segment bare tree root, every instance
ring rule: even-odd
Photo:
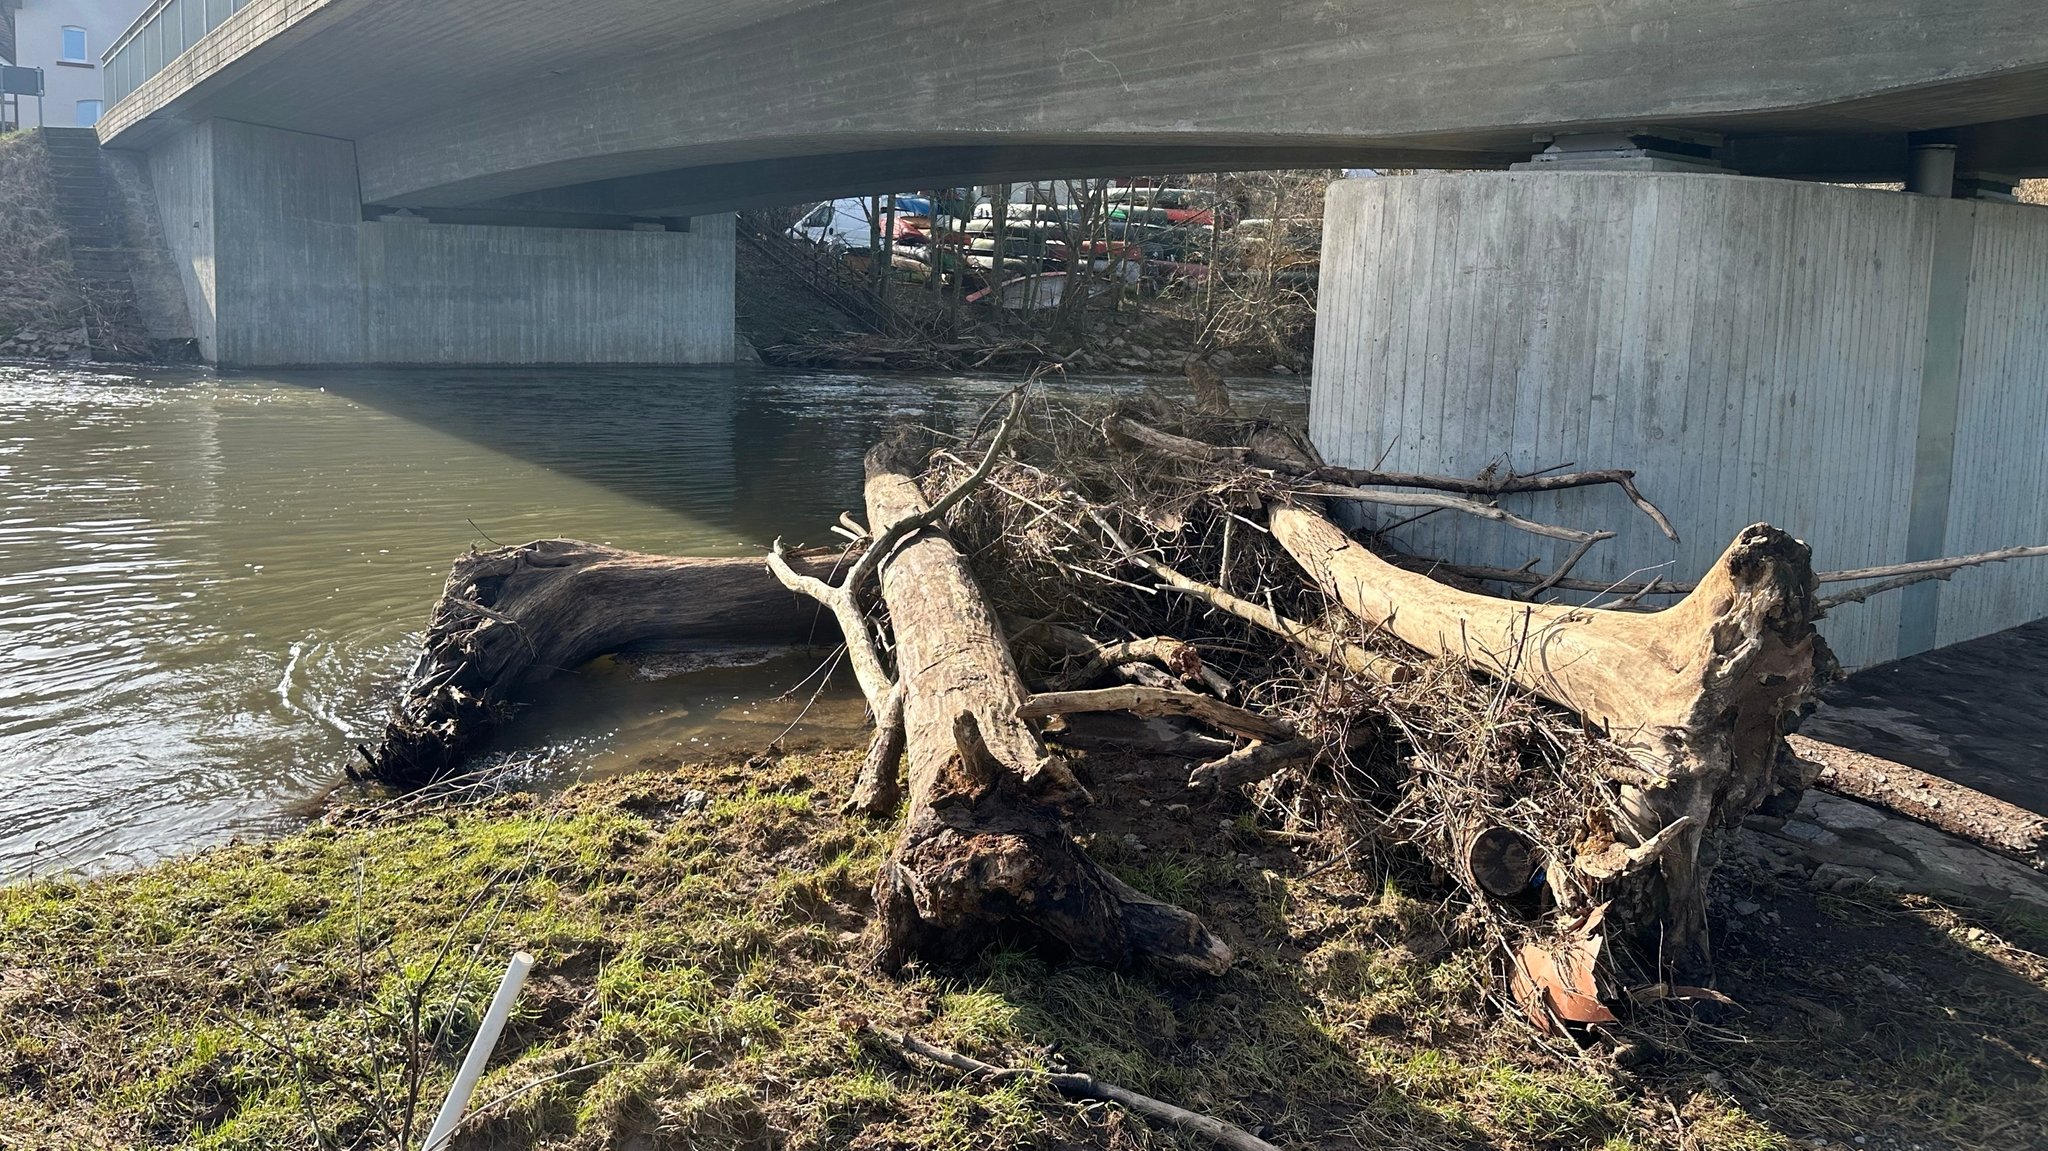
[[[1661,854],[1667,952],[1687,966],[1706,966],[1705,869],[1700,863],[1699,836],[1706,828],[1734,823],[1778,789],[1784,738],[1834,671],[1833,659],[1815,630],[1814,580],[1806,545],[1764,524],[1743,530],[1691,597],[1660,613],[1626,613],[1515,603],[1452,589],[1381,560],[1314,511],[1283,505],[1270,509],[1274,536],[1327,594],[1359,618],[1426,652],[1452,657],[1566,707],[1599,727],[1634,759],[1648,781],[1628,781],[1622,789],[1635,837],[1645,841],[1683,818],[1691,821]]]
[[[524,688],[602,655],[632,650],[685,650],[704,647],[796,645],[834,639],[836,629],[813,606],[779,586],[753,557],[692,558],[649,555],[559,538],[468,554],[456,560],[435,609],[403,695],[375,750],[363,749],[368,770],[350,772],[398,787],[414,788],[457,772],[466,758],[511,713]],[[791,569],[819,576],[837,564],[837,553],[788,557]]]

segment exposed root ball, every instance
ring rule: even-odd
[[[403,696],[374,753],[366,751],[369,777],[397,787],[418,787],[451,773],[510,714],[519,688],[607,654],[641,648],[680,650],[728,645],[767,646],[837,641],[838,632],[829,615],[782,587],[756,557],[682,558],[631,552],[570,540],[544,540],[468,554],[456,562],[437,604]],[[830,555],[794,558],[808,574],[828,575],[836,559]]]

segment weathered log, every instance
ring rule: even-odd
[[[1305,457],[1300,447],[1266,430],[1255,434],[1249,447],[1222,446],[1168,433],[1128,418],[1114,417],[1104,425],[1109,437],[1171,455],[1217,463],[1246,464],[1302,479],[1333,483],[1332,494],[1351,499],[1370,499],[1397,505],[1405,502],[1387,493],[1360,493],[1358,489],[1370,487],[1406,487],[1481,496],[1546,492],[1606,484],[1615,485],[1675,543],[1679,537],[1667,517],[1637,489],[1632,470],[1608,469],[1530,476],[1509,473],[1472,478],[1334,467]],[[1432,506],[1515,521],[1515,517],[1476,511],[1471,501],[1432,503],[1416,499],[1413,506]],[[1537,524],[1538,535],[1570,530]],[[1584,533],[1556,538],[1583,538]]]
[[[891,687],[875,717],[876,729],[853,788],[842,808],[845,813],[884,816],[893,813],[901,800],[901,763],[905,748],[904,713],[904,687],[898,682]]]
[[[1229,680],[1205,664],[1193,643],[1171,637],[1159,636],[1107,642],[1099,641],[1077,630],[1049,621],[1005,617],[1003,622],[1010,632],[1012,643],[1030,645],[1069,660],[1073,665],[1047,681],[1047,690],[1062,691],[1082,688],[1109,672],[1130,678],[1126,666],[1136,663],[1152,664],[1184,684],[1200,683],[1219,699],[1228,699],[1233,690]]]
[[[1284,740],[1294,737],[1293,725],[1185,689],[1171,690],[1148,686],[1132,685],[1099,689],[1041,693],[1028,697],[1020,706],[1019,714],[1029,719],[1088,712],[1121,711],[1148,718],[1175,714],[1195,719],[1219,730],[1257,740]]]
[[[1229,755],[1236,749],[1236,740],[1199,731],[1191,724],[1159,719],[1144,719],[1127,713],[1106,712],[1069,715],[1058,728],[1048,727],[1043,738],[1064,750],[1169,757],[1206,761]]]
[[[1230,792],[1267,779],[1286,768],[1311,761],[1321,748],[1315,741],[1297,738],[1275,742],[1254,741],[1226,755],[1197,764],[1190,771],[1188,786],[1190,790]]]
[[[875,721],[876,730],[844,811],[883,816],[893,810],[901,792],[899,764],[905,747],[903,686],[889,676],[862,604],[863,586],[903,540],[933,523],[942,522],[943,516],[987,479],[1018,424],[1023,408],[1024,388],[1010,392],[1008,411],[983,459],[970,476],[921,513],[892,523],[870,540],[866,530],[842,513],[841,532],[865,546],[837,588],[825,581],[801,575],[789,567],[779,538],[771,548],[766,565],[780,583],[832,610],[846,643],[846,652]]]
[[[1816,572],[1815,580],[1819,585],[1886,578],[1882,583],[1871,584],[1820,598],[1817,603],[1822,614],[1847,604],[1864,602],[1872,596],[1929,580],[1948,580],[1959,570],[2017,559],[2048,557],[2048,544],[2000,548],[1992,551],[1852,569]],[[1692,591],[1696,585],[1654,577],[1648,581],[1600,581],[1547,577],[1529,570],[1473,566],[1412,557],[1409,565],[1485,581],[1554,587],[1560,590],[1622,595],[1632,602],[1648,595],[1682,595]]]
[[[1088,962],[1119,967],[1144,959],[1172,968],[1215,974],[1228,968],[1231,952],[1190,913],[1145,897],[1100,867],[1081,850],[1063,821],[1061,805],[1086,797],[1063,760],[1049,754],[1017,709],[1027,695],[995,616],[959,552],[940,529],[913,532],[881,569],[882,592],[890,612],[904,705],[909,807],[901,838],[876,879],[875,896],[883,933],[882,964],[893,970],[913,955],[968,955],[986,945],[1005,924],[1033,927]],[[912,476],[922,462],[909,435],[902,432],[878,445],[867,457],[866,497],[870,524],[877,533],[926,513],[926,501]]]
[[[1513,602],[1453,589],[1375,557],[1317,512],[1276,504],[1269,519],[1275,538],[1330,596],[1350,612],[1423,651],[1462,659],[1479,672],[1506,680],[1578,713],[1629,753],[1646,778],[1620,786],[1639,843],[1690,817],[1660,852],[1665,954],[1688,966],[1707,962],[1700,835],[1708,827],[1736,822],[1777,789],[1787,733],[1835,666],[1814,626],[1815,581],[1806,545],[1762,523],[1745,529],[1689,597],[1658,613],[1632,613]]]
[[[1402,662],[1382,656],[1327,630],[1302,623],[1215,586],[1192,579],[1124,540],[1101,510],[1090,508],[1087,513],[1128,563],[1156,579],[1160,588],[1190,597],[1287,640],[1307,651],[1343,666],[1349,673],[1384,683],[1400,683],[1410,671]]]
[[[1974,789],[1888,759],[1797,735],[1787,737],[1793,753],[1814,764],[1815,784],[1821,788],[1895,812],[2043,870],[2048,870],[2048,818]]]
[[[364,772],[350,771],[400,788],[420,786],[451,774],[510,712],[522,689],[605,654],[636,650],[677,651],[708,647],[797,645],[838,639],[837,627],[816,606],[781,587],[756,557],[693,558],[644,554],[557,538],[463,555],[455,562],[432,616],[408,684]],[[821,576],[834,567],[837,554],[790,557],[800,571]]]
[[[1615,533],[1607,531],[1588,531],[1533,521],[1506,511],[1495,505],[1429,491],[1383,491],[1325,483],[1306,484],[1302,490],[1307,494],[1325,498],[1397,507],[1449,510],[1502,523],[1527,533],[1586,546],[1613,538]]]

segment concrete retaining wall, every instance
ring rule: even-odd
[[[192,127],[151,150],[149,165],[169,245],[185,283],[203,356],[225,366],[352,364],[728,363],[733,351],[733,231],[730,217],[699,218],[688,232],[482,227],[363,220],[351,142],[215,119]]]
[[[357,232],[363,227],[352,143],[232,121],[211,121],[218,363],[239,366],[372,363],[361,313],[362,284],[357,269]]]
[[[733,218],[724,215],[695,219],[690,233],[486,227],[414,223],[365,223],[358,234],[369,359],[384,363],[727,363],[733,351]]]
[[[1538,519],[1617,530],[1575,573],[1615,581],[1647,567],[1690,581],[1746,523],[1768,519],[1810,542],[1818,568],[1845,568],[2048,539],[2048,210],[1744,177],[1637,173],[1467,173],[1339,182],[1328,200],[1311,422],[1317,445],[1336,464],[1472,474],[1499,458],[1523,473],[1562,464],[1638,469],[1644,491],[1672,517],[1684,541],[1674,546],[1612,490],[1504,498],[1503,505]],[[1954,581],[1839,609],[1823,628],[1847,665],[1867,665],[2048,615],[2048,564],[1962,573]],[[1553,565],[1566,548],[1487,523],[1442,513],[1391,533],[1396,544],[1473,563],[1516,568],[1535,555]]]
[[[155,196],[166,246],[182,282],[193,331],[202,359],[218,363],[214,222],[213,124],[205,121],[177,134],[146,154],[146,166]]]

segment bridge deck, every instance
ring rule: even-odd
[[[786,185],[792,161],[825,173],[886,150],[922,149],[920,172],[974,175],[990,162],[969,152],[1024,148],[1046,172],[1086,161],[1085,150],[1143,144],[1188,149],[1187,163],[1258,165],[1262,148],[1290,148],[1292,160],[1490,168],[1527,154],[1537,134],[1647,124],[1757,139],[1755,173],[1877,179],[1904,163],[1906,133],[1955,128],[1966,168],[2048,175],[2048,27],[2033,0],[1699,0],[1387,3],[1383,0],[1247,5],[1235,0],[1181,0],[1155,18],[1087,0],[936,5],[760,0],[160,0],[108,56],[116,100],[101,125],[104,142],[143,148],[179,123],[218,117],[354,141],[367,202],[449,207],[606,182],[598,193],[630,212],[703,206]],[[621,180],[719,169],[723,183],[709,193],[675,182]]]

